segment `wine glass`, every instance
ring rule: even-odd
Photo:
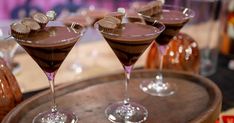
[[[153,26],[136,23],[129,23],[121,24],[120,28],[116,29],[112,31],[108,31],[102,30],[104,28],[99,28],[100,26],[97,21],[96,25],[95,23],[95,28],[99,30],[112,49],[122,65],[126,76],[124,96],[124,100],[113,104],[107,107],[105,111],[105,113],[107,117],[111,122],[118,123],[139,123],[144,121],[147,119],[148,113],[147,109],[143,106],[137,103],[130,101],[130,98],[128,92],[128,85],[130,81],[130,78],[133,67],[135,63],[141,55],[158,35],[165,29],[165,27],[162,23],[158,22],[154,24],[158,26],[157,27],[153,27]]]
[[[145,92],[154,96],[169,96],[174,94],[177,88],[175,83],[170,82],[164,80],[162,71],[163,67],[163,57],[166,53],[168,46],[168,44],[173,37],[178,34],[180,30],[190,19],[194,17],[195,14],[194,11],[188,8],[181,7],[168,5],[163,5],[162,8],[162,13],[154,16],[149,16],[145,15],[140,12],[138,12],[144,19],[146,23],[146,24],[155,26],[154,25],[154,23],[158,21],[162,22],[166,27],[166,28],[155,40],[158,46],[159,51],[160,55],[160,59],[159,70],[156,75],[154,80],[144,81],[140,84],[140,88]]]
[[[18,63],[14,63],[13,60],[13,58],[18,47],[18,45],[15,41],[14,38],[10,37],[9,34],[10,28],[7,26],[2,26],[4,27],[0,27],[0,55],[4,60],[5,61],[7,66],[14,74],[18,73],[20,69],[18,68],[20,68]]]
[[[42,30],[36,33],[31,34],[28,38],[21,40],[23,39],[16,39],[17,43],[23,47],[26,51],[36,62],[44,72],[46,75],[49,81],[51,92],[51,94],[52,106],[50,110],[40,113],[33,119],[33,123],[76,123],[77,121],[77,116],[71,112],[64,110],[59,109],[56,104],[55,100],[55,96],[54,79],[58,69],[72,48],[84,33],[83,28],[80,29],[80,30],[69,27],[53,26],[47,26]]]

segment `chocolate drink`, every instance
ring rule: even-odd
[[[158,35],[156,34],[155,33],[160,30],[151,26],[147,25],[132,23],[127,23],[125,24],[121,24],[121,31],[115,36],[108,34],[103,33],[103,35],[106,40],[116,55],[120,61],[120,62],[126,66],[129,66],[134,64],[142,53],[144,52],[151,43]]]
[[[46,27],[45,29],[32,35],[26,40],[24,41],[20,40],[17,41],[30,55],[38,64],[44,71],[49,73],[54,72],[59,68],[61,64],[80,36],[75,31],[70,28],[66,27]]]
[[[160,45],[164,45],[168,44],[173,37],[178,34],[180,30],[189,20],[182,12],[183,11],[175,10],[163,10],[161,14],[155,15],[151,18],[153,18],[153,20],[157,20],[163,23],[166,27],[166,29],[157,37],[156,42]],[[146,19],[145,18],[145,22],[149,25],[151,25],[156,26],[152,23],[154,23],[154,21]]]

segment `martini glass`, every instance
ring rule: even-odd
[[[129,23],[121,24],[119,28],[111,31],[106,31],[99,27],[98,23],[95,24],[95,28],[99,29],[99,30],[112,49],[119,60],[122,64],[126,76],[125,87],[124,100],[113,104],[107,107],[105,111],[105,113],[107,117],[111,122],[118,123],[139,123],[144,121],[147,119],[148,113],[147,109],[141,105],[137,103],[130,101],[129,95],[128,92],[128,85],[130,81],[130,78],[131,72],[135,63],[141,55],[158,35],[165,29],[165,27],[161,22],[160,24],[159,22],[154,24],[158,26],[157,27],[153,27],[153,26],[134,23]]]
[[[20,69],[20,67],[18,63],[13,62],[13,58],[18,47],[18,45],[15,41],[14,38],[10,37],[9,38],[9,34],[10,28],[7,26],[3,26],[5,27],[0,27],[0,55],[5,61],[7,65],[11,70],[14,74],[18,73]]]
[[[154,23],[158,21],[162,22],[165,26],[166,28],[155,40],[158,45],[158,47],[160,55],[160,60],[159,71],[158,71],[154,80],[144,81],[140,84],[140,88],[145,92],[154,96],[169,96],[175,93],[175,92],[177,88],[175,83],[169,82],[164,80],[162,71],[163,67],[163,58],[166,53],[167,47],[168,49],[168,44],[173,37],[178,34],[180,30],[190,19],[194,17],[195,13],[191,9],[187,8],[174,6],[168,5],[164,5],[162,8],[162,12],[160,15],[156,15],[151,17],[139,13],[144,19],[147,25],[155,25]]]
[[[55,98],[54,79],[57,71],[68,54],[72,48],[79,39],[83,34],[83,30],[76,30],[73,28],[65,27],[53,26],[49,26],[51,27],[46,27],[43,30],[33,34],[28,38],[24,40],[22,40],[16,39],[17,43],[23,47],[26,51],[36,62],[44,72],[46,75],[49,81],[51,92],[51,98],[52,106],[50,110],[40,113],[33,119],[33,123],[76,123],[77,121],[77,117],[71,112],[64,110],[60,110],[57,106],[55,100]]]

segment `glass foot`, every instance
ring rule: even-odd
[[[119,103],[115,103],[107,107],[107,110],[106,108],[105,113],[107,117],[111,122],[116,123],[140,123],[146,120],[148,115],[148,110],[141,105],[133,102],[131,102],[128,104],[127,105],[122,102],[117,102]]]
[[[148,81],[143,81],[140,85],[141,90],[144,91],[144,92],[154,96],[161,96],[161,97],[173,95],[175,93],[176,89],[177,89],[176,84],[167,82],[163,82],[162,84],[162,82]]]
[[[46,111],[48,112],[44,112],[39,114],[35,117],[34,116],[33,123],[77,123],[78,119],[77,116],[72,113],[64,111],[60,111],[53,113],[50,111]]]

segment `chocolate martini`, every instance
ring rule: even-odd
[[[147,25],[130,23],[125,23],[127,24],[122,24],[120,28],[116,30],[121,30],[121,32],[119,32],[118,36],[110,36],[105,34],[103,35],[106,40],[116,55],[120,61],[120,62],[126,66],[129,66],[134,64],[142,53],[143,53],[152,42],[156,36],[157,35],[148,35],[147,37],[147,34],[151,34],[155,33],[159,31],[159,29]]]
[[[33,14],[31,18],[24,19],[11,25],[11,34],[16,40],[27,52],[37,63],[45,73],[49,81],[51,91],[51,95],[52,105],[50,110],[40,113],[33,119],[32,123],[73,123],[77,122],[77,116],[72,112],[64,110],[58,109],[56,104],[55,99],[54,79],[57,71],[64,60],[72,48],[79,39],[83,34],[83,28],[77,24],[73,24],[72,27],[58,26],[46,26],[49,20],[54,20],[54,16],[50,16],[55,12],[50,12],[46,15],[42,13],[37,13]]]
[[[164,81],[162,73],[163,65],[163,57],[165,53],[166,55],[167,45],[174,36],[178,34],[180,30],[190,19],[194,17],[194,12],[190,9],[186,8],[167,5],[163,5],[158,1],[154,1],[155,4],[151,5],[150,3],[143,7],[143,9],[140,9],[139,13],[144,19],[146,23],[146,24],[156,26],[158,26],[154,24],[158,22],[158,21],[163,23],[164,24],[166,28],[155,40],[158,45],[159,53],[161,53],[160,58],[159,70],[154,80],[150,81],[144,81],[140,84],[140,88],[145,92],[152,95],[157,96],[169,96],[175,93],[176,89],[176,87],[175,83],[167,82]]]
[[[69,123],[77,121],[77,117],[71,112],[66,111],[57,109],[57,106],[55,102],[54,91],[54,78],[56,74],[56,72],[72,48],[82,35],[82,34],[83,33],[78,30],[72,29],[74,28],[64,27],[53,26],[51,27],[46,27],[42,30],[38,31],[40,32],[29,34],[31,35],[26,38],[22,40],[16,40],[27,52],[37,63],[46,74],[49,80],[51,86],[52,96],[53,105],[51,110],[41,113],[34,118],[33,122],[36,123],[43,123],[58,122]]]
[[[73,29],[66,27],[46,27],[44,30],[34,34],[29,37],[24,41],[18,41],[18,42],[38,64],[44,71],[49,73],[58,70],[61,64],[64,60],[71,49],[79,38],[79,35]]]
[[[101,33],[112,49],[119,60],[122,64],[125,71],[126,78],[125,85],[125,97],[123,101],[115,103],[107,107],[105,111],[107,117],[111,122],[118,123],[123,123],[127,122],[132,123],[140,123],[146,120],[148,115],[148,111],[141,105],[130,101],[128,94],[128,84],[130,81],[130,76],[133,66],[140,56],[147,48],[152,42],[166,27],[162,24],[157,22],[158,28],[153,26],[136,23],[121,23],[121,21],[114,17],[107,17],[95,23],[95,26]]]
[[[171,39],[176,35],[177,35],[181,28],[188,22],[190,18],[189,17],[185,17],[187,16],[181,12],[183,11],[175,10],[166,9],[166,6],[165,9],[162,10],[162,13],[152,16],[152,19],[145,19],[146,24],[150,25],[154,25],[154,20],[156,20],[162,22],[166,27],[166,29],[157,37],[156,42],[160,45],[164,45],[168,44]]]

